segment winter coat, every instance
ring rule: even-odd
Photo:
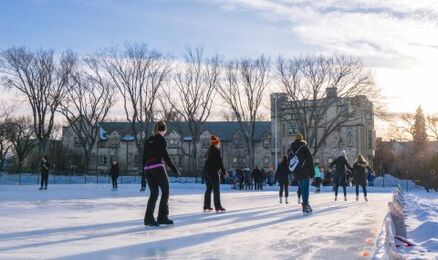
[[[252,172],[252,175],[255,181],[261,181],[263,178],[262,172],[258,169],[254,169]]]
[[[331,169],[334,165],[336,167],[335,172],[333,175],[334,178],[346,178],[346,171],[345,167],[349,168],[348,169],[352,170],[352,169],[348,161],[345,156],[340,156],[331,163],[330,165]]]
[[[39,166],[40,168],[41,174],[48,174],[49,172],[50,167],[50,163],[47,161],[41,161]]]
[[[212,145],[211,145],[208,150],[207,154],[207,158],[205,162],[205,166],[204,168],[207,173],[218,173],[219,170],[221,170],[223,175],[224,173],[225,175],[225,169],[223,165],[222,156],[220,151],[216,146]]]
[[[167,143],[164,137],[158,134],[150,137],[145,141],[144,147],[143,160],[143,165],[150,165],[157,164],[165,162],[168,167],[177,175],[181,175],[171,160],[167,151]]]
[[[112,164],[110,170],[110,175],[113,177],[119,177],[119,165],[117,164]]]
[[[322,178],[322,176],[319,166],[315,166],[315,173],[314,177],[317,178]]]
[[[279,163],[276,170],[274,182],[275,183],[279,182],[280,183],[288,182],[289,180],[289,176],[290,172],[288,167],[287,162],[283,162],[285,163]]]
[[[298,151],[297,157],[304,162],[301,169],[295,171],[294,173],[294,177],[298,179],[304,179],[313,178],[315,173],[315,169],[313,157],[308,147],[304,141],[294,141],[291,145],[290,150],[295,153]],[[301,145],[303,147],[300,149]]]
[[[353,166],[353,179],[355,184],[358,185],[363,185],[363,186],[367,185],[367,178],[369,173],[372,172],[371,168],[369,167],[367,163],[362,163],[356,162]]]

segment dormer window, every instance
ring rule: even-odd
[[[110,138],[109,143],[111,148],[116,148],[120,147],[120,139],[118,137],[114,136]]]

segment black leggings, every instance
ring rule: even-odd
[[[334,185],[335,192],[335,196],[339,195],[338,194],[338,189],[340,185],[341,187],[342,185],[343,189],[344,196],[347,196],[346,182],[345,177],[341,177],[339,178],[335,178]]]
[[[117,188],[118,187],[118,183],[117,182],[118,176],[112,176],[112,182],[113,188]]]
[[[284,189],[285,197],[287,198],[289,194],[288,188],[289,184],[288,181],[281,181],[279,182],[280,186],[279,197],[282,197],[283,195],[283,191]]]
[[[161,198],[159,206],[158,218],[157,219],[158,221],[163,220],[167,220],[169,213],[168,205],[169,195],[169,185],[167,173],[164,167],[162,167],[151,169],[145,172],[145,173],[150,191],[150,194],[145,215],[145,222],[149,222],[154,220],[154,212],[159,193],[159,189],[161,189]]]
[[[48,173],[42,173],[41,176],[41,187],[47,187],[48,181]]]
[[[366,185],[362,185],[356,184],[356,195],[359,196],[359,186],[362,186],[362,189],[365,197],[367,197],[367,192]]]
[[[205,178],[206,189],[204,197],[204,209],[208,209],[211,208],[211,194],[213,191],[214,197],[214,205],[215,209],[221,209],[222,207],[220,197],[220,177],[218,173],[216,172],[207,172]]]

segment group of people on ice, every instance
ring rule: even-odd
[[[252,172],[248,169],[237,169],[235,172],[234,176],[232,178],[233,188],[241,190],[245,189],[250,190],[254,189],[255,190],[263,190],[263,186],[266,184],[267,175],[264,169],[259,169],[257,165],[256,166]]]
[[[144,191],[147,182],[150,192],[143,223],[147,226],[172,225],[173,221],[169,217],[169,209],[168,205],[169,195],[169,185],[168,176],[165,165],[169,167],[177,177],[182,176],[172,161],[167,151],[167,143],[164,137],[167,129],[165,122],[160,121],[155,124],[152,136],[145,140],[144,147],[142,187],[140,191]],[[284,196],[286,204],[288,203],[290,179],[292,177],[298,185],[298,203],[301,203],[303,213],[309,213],[313,211],[309,203],[309,193],[310,179],[313,179],[316,187],[316,192],[320,192],[320,187],[324,177],[324,171],[314,160],[312,155],[303,136],[298,134],[292,143],[286,155],[281,160],[276,169],[274,182],[279,184],[280,189],[279,194],[281,204]],[[220,192],[221,179],[228,175],[222,160],[220,139],[212,134],[206,157],[203,173],[206,188],[204,196],[203,211],[225,212],[225,208],[221,205]],[[333,178],[335,198],[337,200],[339,186],[343,186],[344,200],[347,201],[347,170],[351,170],[356,188],[356,200],[359,200],[359,186],[363,191],[365,200],[367,201],[367,176],[372,170],[362,155],[358,155],[354,164],[350,166],[344,150],[331,164],[329,168],[334,168]],[[254,189],[261,189],[266,178],[264,173],[257,166],[247,178],[243,172],[239,175],[239,188],[243,190],[243,186],[248,185],[246,178],[251,179],[250,189],[254,180]],[[40,164],[41,175],[41,189],[47,189],[47,182],[50,165],[45,156]],[[110,170],[112,181],[113,189],[117,190],[117,179],[119,175],[119,167],[117,162],[113,161]],[[159,203],[158,216],[155,220],[154,213],[159,194],[161,189],[161,198]],[[213,206],[211,199],[213,194]]]

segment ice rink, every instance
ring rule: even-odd
[[[149,228],[142,226],[148,193],[138,193],[138,185],[119,185],[119,192],[110,192],[110,186],[105,184],[91,185],[51,185],[47,191],[38,191],[35,185],[22,186],[0,185],[0,259],[26,258],[117,259],[147,258],[160,259],[270,259],[274,258],[325,259],[356,259],[371,258],[374,252],[376,239],[381,229],[383,219],[387,211],[387,204],[391,199],[391,188],[383,189],[370,189],[369,202],[364,202],[362,195],[357,203],[351,188],[347,203],[342,199],[335,202],[333,193],[327,189],[321,194],[311,193],[311,203],[315,213],[304,217],[297,202],[296,193],[292,192],[287,205],[278,203],[278,194],[275,187],[270,187],[270,191],[235,191],[226,186],[222,187],[222,203],[228,212],[221,214],[202,212],[203,186],[194,184],[171,184],[170,217],[176,224],[170,227]]]

